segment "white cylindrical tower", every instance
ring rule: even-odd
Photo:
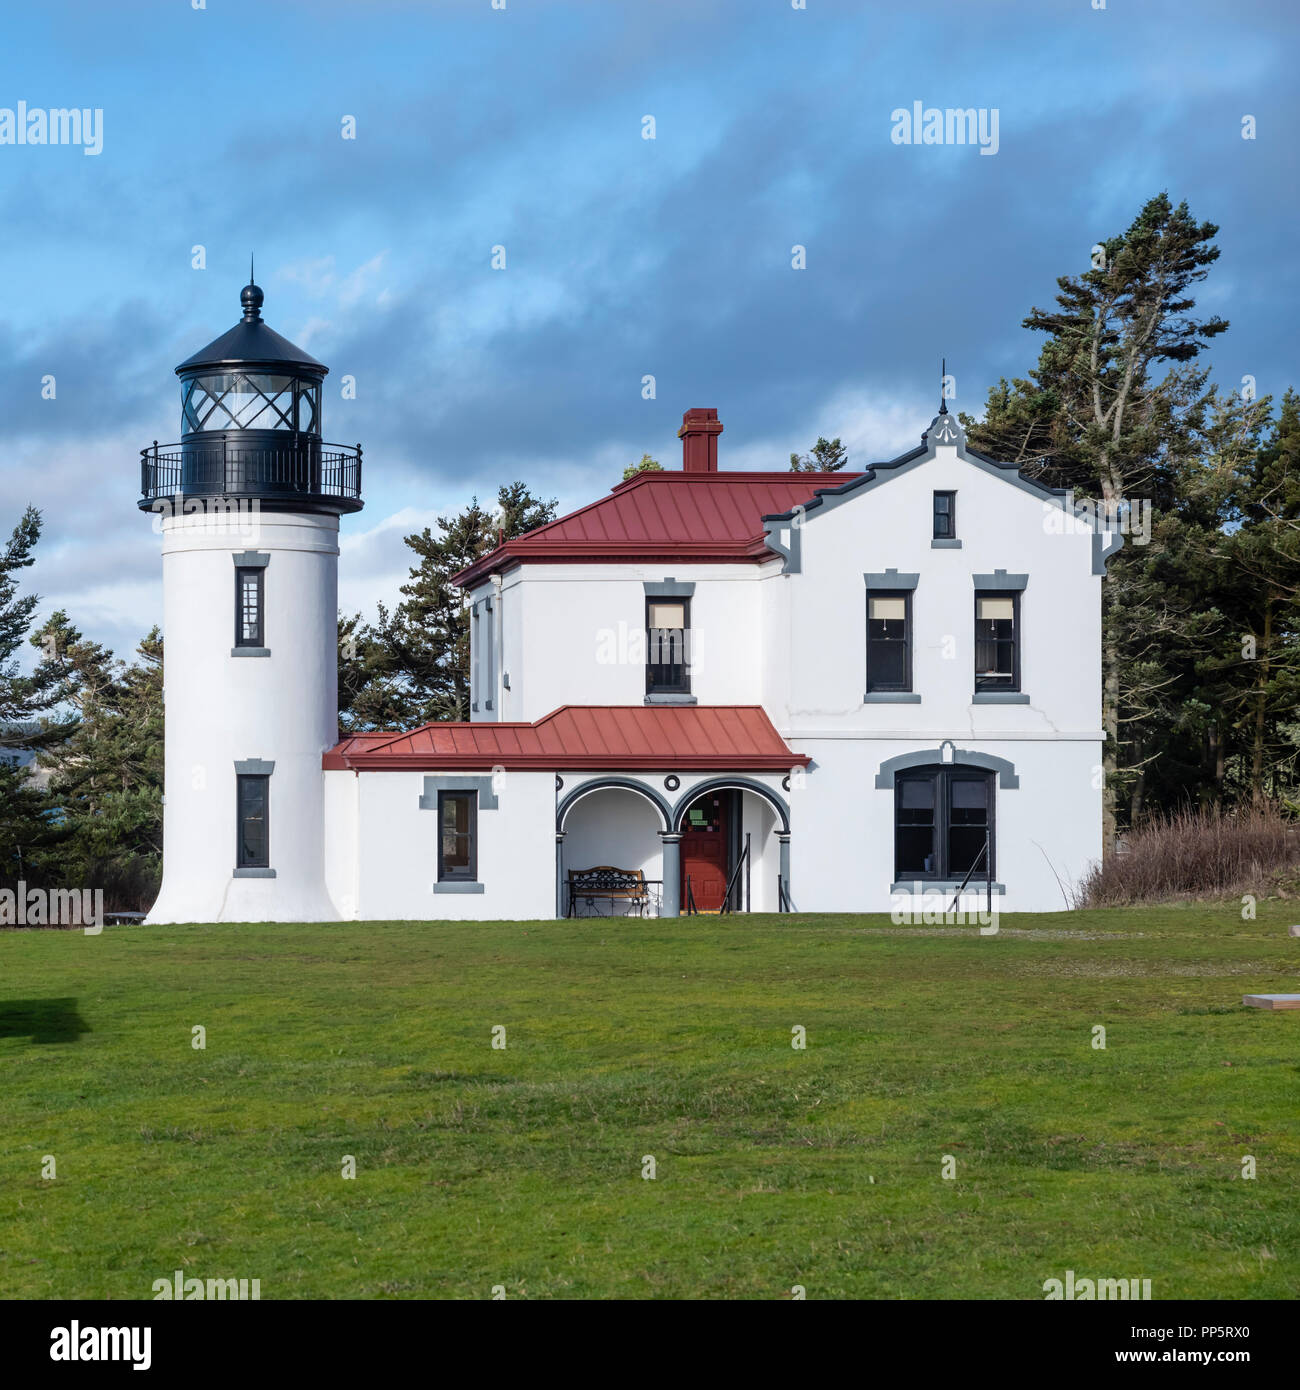
[[[154,923],[333,920],[338,916],[325,886],[322,753],[337,741],[337,570],[339,515],[360,509],[361,450],[321,443],[321,385],[328,369],[273,331],[261,320],[262,291],[252,283],[242,291],[243,320],[180,366],[184,428],[181,444],[143,450],[141,508],[155,513],[162,538],[164,594],[165,791],[162,889],[147,921]]]

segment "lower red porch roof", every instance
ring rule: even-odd
[[[564,706],[534,723],[433,722],[408,733],[367,733],[350,735],[322,756],[325,770],[427,770],[464,769],[551,770],[786,771],[795,766],[807,766],[811,759],[791,751],[760,706]]]

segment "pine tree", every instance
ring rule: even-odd
[[[140,642],[132,665],[114,659],[112,652],[83,637],[60,609],[30,639],[43,654],[32,679],[51,701],[72,716],[65,736],[39,754],[38,763],[49,775],[49,790],[64,835],[56,850],[45,854],[45,879],[104,889],[109,910],[135,910],[147,907],[156,893],[161,871],[163,770],[163,644],[157,627]]]
[[[351,662],[343,646],[340,687],[348,699],[345,726],[408,728],[436,720],[463,720],[469,718],[470,625],[462,592],[451,583],[453,576],[496,547],[554,519],[558,503],[535,498],[523,482],[515,482],[499,488],[496,513],[490,513],[474,499],[460,515],[438,520],[436,534],[430,527],[404,538],[418,558],[402,591],[403,599],[391,615],[381,608],[377,624],[349,627]]]
[[[34,552],[41,533],[41,516],[37,508],[27,507],[0,554],[0,883],[39,880],[39,853],[63,837],[51,799],[33,775],[33,755],[63,734],[64,727],[43,718],[50,702],[30,678],[22,674],[16,655],[27,636],[40,598],[35,594],[19,595],[19,572],[34,564]]]
[[[985,452],[1023,462],[1047,483],[1072,488],[1081,497],[1100,497],[1110,513],[1119,516],[1136,501],[1150,501],[1156,514],[1178,514],[1180,478],[1189,464],[1210,398],[1205,374],[1190,366],[1206,345],[1229,326],[1221,318],[1195,319],[1193,290],[1220,254],[1213,243],[1218,227],[1193,221],[1185,203],[1175,208],[1164,193],[1149,200],[1127,231],[1100,244],[1090,270],[1059,279],[1055,310],[1033,309],[1022,325],[1048,335],[1032,376],[991,391],[983,422],[966,422],[971,443]],[[1162,596],[1159,557],[1176,544],[1168,522],[1160,528],[1161,551],[1147,555],[1132,539],[1112,561],[1103,593],[1104,840],[1108,850],[1115,843],[1120,792],[1138,783],[1155,753],[1139,738],[1140,727],[1162,717],[1161,705],[1174,682],[1152,637],[1165,635],[1189,616]],[[1163,363],[1171,366],[1159,380],[1152,374]]]
[[[838,437],[829,441],[823,437],[819,437],[808,455],[790,454],[790,471],[801,472],[834,472],[843,470],[847,463],[847,451]]]
[[[647,453],[643,453],[640,461],[624,468],[622,476],[623,481],[628,481],[643,472],[659,472],[663,471],[662,465]]]

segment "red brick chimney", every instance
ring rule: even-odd
[[[678,434],[683,442],[683,470],[687,472],[714,473],[718,472],[717,455],[717,436],[722,432],[724,427],[717,417],[717,410],[713,408],[691,408],[684,412],[683,422]]]

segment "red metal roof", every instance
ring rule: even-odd
[[[408,733],[350,735],[322,756],[326,770],[421,770],[505,768],[509,770],[665,770],[784,771],[811,761],[789,749],[760,706],[575,706],[569,704],[533,723],[434,722]]]
[[[819,487],[838,486],[862,475],[856,473],[730,472],[646,471],[615,487],[609,495],[498,547],[455,576],[454,583],[468,587],[490,574],[527,562],[592,562],[626,560],[689,559],[699,562],[758,562],[775,555],[765,544],[762,518],[810,501]]]

